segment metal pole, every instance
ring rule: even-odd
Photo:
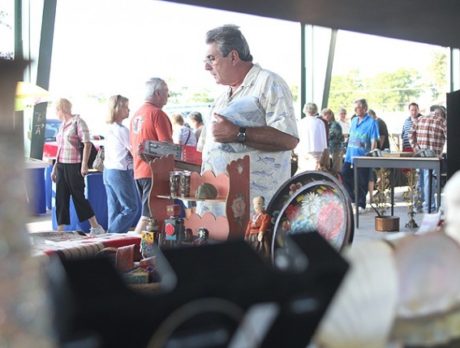
[[[15,0],[14,13],[14,56],[16,60],[21,60],[23,59],[23,55],[22,20],[22,0]]]
[[[300,22],[301,32],[301,68],[300,95],[300,109],[301,107],[300,117],[303,118],[302,109],[306,102],[306,45],[305,41],[306,37],[305,32],[305,24]]]
[[[328,102],[330,90],[332,72],[334,60],[335,51],[337,34],[337,30],[335,29],[331,31],[331,37],[330,41],[328,58],[326,70],[324,87],[323,91],[322,106],[321,110],[322,109],[326,108],[328,106]]]
[[[22,20],[22,0],[15,0],[14,7],[14,59],[17,61],[23,61],[24,56],[23,51],[23,43]],[[14,113],[14,128],[19,130],[23,133],[24,125],[24,115],[23,111],[19,111]],[[24,74],[22,70],[21,72],[22,76]]]

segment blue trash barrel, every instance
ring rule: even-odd
[[[28,198],[29,211],[35,215],[46,214],[46,208],[44,170],[46,168],[26,168],[26,186]]]
[[[52,185],[51,174],[53,167],[53,165],[49,165],[49,166],[45,168],[45,195],[46,207],[48,210],[52,210],[52,200],[53,194]]]

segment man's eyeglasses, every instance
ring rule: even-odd
[[[203,62],[206,64],[211,65],[213,65],[216,60],[216,57],[212,55],[207,55],[209,56],[206,56]]]

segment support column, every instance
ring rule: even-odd
[[[49,89],[49,84],[52,52],[54,33],[55,19],[57,0],[44,0],[40,41],[37,71],[37,76],[36,85],[47,90]],[[30,158],[42,159],[43,151],[46,116],[47,103],[42,103],[34,106],[31,136],[31,143]]]
[[[328,105],[328,101],[330,92],[331,79],[334,60],[335,51],[337,34],[337,29],[333,30],[332,29],[329,48],[327,65],[326,69],[324,87],[323,92],[322,105],[321,109],[325,109]]]

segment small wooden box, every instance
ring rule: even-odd
[[[399,231],[399,217],[393,216],[381,216],[383,217],[376,216],[375,219],[375,227],[376,231],[381,232],[394,232]]]

